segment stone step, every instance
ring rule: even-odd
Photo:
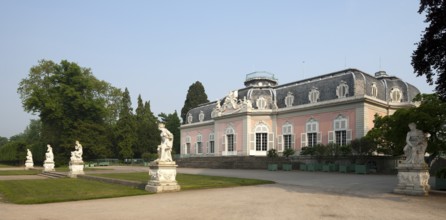
[[[59,178],[66,178],[67,176],[67,174],[58,172],[44,172],[46,171],[43,172],[40,174],[37,175],[41,176],[54,179]]]

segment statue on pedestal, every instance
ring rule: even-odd
[[[429,172],[429,168],[425,162],[424,157],[427,146],[427,141],[430,136],[430,134],[424,132],[416,128],[416,124],[412,122],[408,125],[410,129],[406,136],[406,145],[404,148],[404,152],[406,159],[399,164],[397,168],[398,170],[398,184],[394,191],[394,192],[399,194],[414,195],[428,195],[430,187],[428,182],[430,177]]]
[[[83,152],[82,145],[78,142],[80,141],[76,141],[75,144],[75,151],[72,151],[71,154],[71,162],[83,162],[82,157]]]
[[[163,192],[174,191],[179,191],[181,187],[178,184],[176,180],[176,168],[177,166],[173,160],[171,154],[173,146],[173,139],[174,137],[172,133],[166,129],[164,123],[159,123],[158,127],[161,132],[161,143],[158,147],[158,159],[153,162],[155,163],[150,163],[149,168],[150,166],[149,173],[150,178],[145,188],[146,191],[157,193]]]
[[[28,148],[27,150],[27,154],[26,158],[25,167],[27,169],[33,168],[33,160],[31,151]]]
[[[44,162],[47,163],[53,163],[54,161],[54,156],[53,151],[51,145],[48,144],[47,147],[47,153],[46,151],[45,156],[46,158]]]
[[[166,129],[164,124],[163,123],[159,123],[158,128],[161,132],[160,137],[161,135],[161,143],[158,147],[158,159],[154,161],[156,162],[173,162],[171,154],[173,145],[173,135],[170,131]]]
[[[416,124],[412,122],[408,125],[410,129],[411,130],[407,133],[406,140],[406,145],[404,148],[404,153],[406,157],[405,164],[420,165],[426,164],[425,163],[424,158],[426,149],[427,147],[427,141],[430,136],[430,134],[429,133],[425,133],[422,131],[416,128]]]

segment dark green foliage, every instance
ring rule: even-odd
[[[354,155],[359,155],[361,156],[370,155],[377,150],[377,144],[371,139],[367,137],[363,137],[361,138],[352,140],[350,144],[353,156]]]
[[[180,153],[180,141],[181,139],[180,134],[180,130],[181,122],[179,117],[178,116],[177,111],[174,112],[167,115],[165,113],[161,113],[157,116],[159,117],[161,122],[163,122],[168,130],[172,133],[174,137],[173,144],[173,149],[174,147],[173,153]]]
[[[201,82],[197,81],[194,83],[189,87],[185,102],[183,107],[181,111],[181,117],[183,121],[183,123],[186,123],[186,118],[188,111],[196,107],[201,104],[209,102],[207,95],[205,91],[204,87]]]
[[[0,148],[9,141],[8,138],[4,137],[1,137],[0,135]]]
[[[294,149],[290,148],[288,148],[283,151],[283,156],[287,157],[288,158],[290,156],[294,155],[295,152]]]
[[[26,157],[26,143],[23,141],[18,140],[16,141],[11,141],[5,144],[0,150],[0,161],[5,162],[9,164],[16,165],[23,165]]]
[[[136,134],[137,138],[136,147],[134,150],[136,158],[141,158],[143,153],[146,152],[155,153],[157,150],[157,146],[160,142],[160,137],[158,127],[158,121],[154,114],[151,110],[150,102],[143,103],[141,96],[138,96],[138,105],[136,109]]]
[[[436,172],[436,176],[437,178],[446,179],[446,168],[443,168],[441,169]]]
[[[420,0],[420,7],[418,13],[425,13],[426,17],[425,22],[429,24],[424,31],[421,39],[412,55],[412,65],[417,76],[425,75],[429,84],[433,84],[433,80],[436,78],[435,84],[437,93],[441,99],[446,101],[446,0]]]
[[[387,116],[375,116],[374,124],[374,128],[369,131],[366,136],[373,140],[377,144],[379,145],[378,152],[390,155],[402,155],[405,144],[406,135],[409,130],[408,125],[411,122],[415,122],[418,129],[431,134],[431,136],[428,141],[427,152],[434,153],[446,150],[446,128],[445,124],[446,120],[446,102],[441,101],[437,95],[433,94],[429,95],[423,94],[424,95],[419,95],[413,100],[421,103],[418,108],[401,109],[397,110],[393,115]]]
[[[269,149],[267,152],[267,157],[268,157],[272,159],[279,157],[278,156],[277,151],[274,149]]]
[[[116,130],[119,156],[122,160],[123,159],[133,158],[134,154],[133,150],[135,147],[137,139],[136,134],[136,123],[135,119],[131,105],[130,95],[128,89],[126,88],[123,94],[122,103],[119,115],[119,119],[116,126]]]
[[[52,145],[54,150],[56,160],[64,161],[68,160],[69,155],[73,148],[75,140],[79,140],[83,145],[86,151],[85,159],[102,156],[111,154],[108,148],[110,144],[103,140],[109,139],[107,136],[107,123],[112,124],[115,117],[115,109],[109,106],[116,106],[119,102],[119,98],[115,98],[120,92],[105,82],[97,79],[92,75],[90,69],[81,67],[74,63],[63,60],[58,65],[52,61],[41,60],[37,66],[32,67],[27,78],[21,81],[18,89],[24,109],[29,112],[38,113],[41,122],[40,137],[40,141],[44,141],[43,146],[47,143]]]

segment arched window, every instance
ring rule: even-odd
[[[268,149],[268,127],[264,124],[260,124],[256,126],[255,130],[256,140],[255,138],[256,144],[255,142],[256,150],[257,151],[267,151]]]
[[[317,103],[319,100],[320,93],[318,89],[319,88],[313,87],[310,91],[308,96],[310,103]]]
[[[256,103],[257,107],[259,110],[263,110],[266,109],[267,105],[267,100],[262,96],[261,96],[257,99]]]
[[[338,98],[344,98],[348,96],[348,91],[349,87],[345,81],[341,81],[339,85],[338,85],[336,90],[336,94]]]
[[[199,117],[199,121],[202,122],[203,122],[204,118],[204,116],[205,116],[203,111],[200,111]]]
[[[287,123],[282,126],[282,131],[283,143],[284,149],[294,149],[294,137],[293,126],[292,124],[287,122]],[[279,142],[281,141],[279,136]]]
[[[184,154],[190,154],[191,150],[190,152],[191,144],[191,138],[190,136],[186,136],[185,141],[186,142],[184,148]]]
[[[226,143],[225,141],[227,148],[225,149],[227,149],[226,151],[230,152],[235,151],[235,132],[233,128],[232,127],[228,127],[226,130],[225,134]]]
[[[199,134],[197,136],[197,141],[195,146],[196,150],[195,148],[197,154],[202,154],[203,152],[202,136],[203,135]]]
[[[288,92],[287,96],[285,98],[285,105],[286,107],[290,107],[293,106],[294,99],[294,95],[290,92]]]
[[[313,118],[310,118],[307,122],[305,126],[305,133],[302,133],[301,136],[301,147],[312,147],[316,145],[321,143],[321,134],[319,131],[319,122]]]
[[[333,122],[333,131],[329,131],[328,140],[329,138],[329,143],[335,143],[339,145],[344,146],[351,142],[352,136],[352,132],[349,128],[348,123],[348,119],[344,116],[342,115],[338,115]]]
[[[398,88],[392,88],[390,92],[390,96],[391,102],[401,102],[402,98],[402,93],[400,89]]]
[[[193,119],[193,117],[191,113],[189,113],[187,119],[187,123],[190,124],[192,123]]]
[[[215,153],[215,137],[213,132],[209,134],[208,150],[208,153],[213,154]]]
[[[378,89],[376,85],[376,83],[372,83],[371,90],[371,95],[376,98],[378,97]]]

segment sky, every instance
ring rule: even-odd
[[[202,82],[210,101],[224,97],[229,91],[241,88],[247,74],[256,71],[267,71],[274,73],[280,84],[299,80],[348,68],[356,68],[372,75],[381,69],[416,86],[422,93],[431,93],[435,87],[427,84],[424,77],[416,77],[411,66],[411,55],[425,27],[424,16],[417,13],[419,5],[419,0],[375,0],[371,1],[351,0],[273,1],[269,0],[181,1],[144,1],[82,0],[72,1],[40,0],[2,0],[0,6],[0,136],[9,137],[23,132],[30,120],[39,116],[24,111],[17,90],[19,82],[27,76],[31,67],[37,65],[39,60],[43,59],[56,61],[67,60],[91,69],[96,78],[106,81],[121,89],[128,87],[134,107],[139,93],[144,101],[150,101],[154,114],[180,112],[189,86],[196,81]]]

